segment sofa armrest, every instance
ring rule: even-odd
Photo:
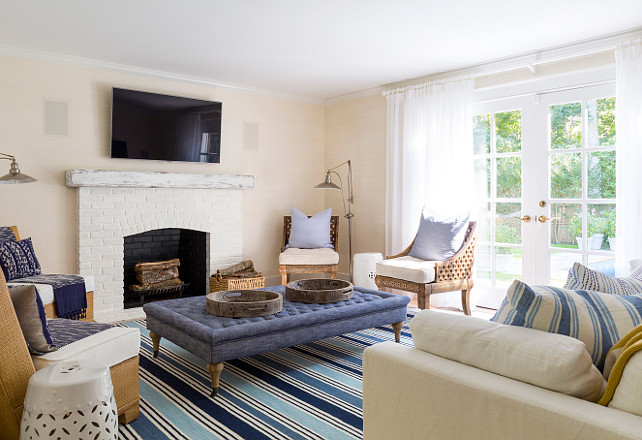
[[[634,415],[547,390],[449,360],[409,347],[385,341],[364,350],[363,369],[364,377],[363,388],[364,438],[370,440],[397,438],[412,439],[526,439],[559,438],[584,440],[639,439],[642,431],[642,418]]]

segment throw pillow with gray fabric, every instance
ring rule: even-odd
[[[430,261],[444,261],[449,259],[455,255],[463,245],[469,222],[469,215],[462,217],[440,218],[433,216],[425,217],[422,211],[419,227],[415,241],[409,255],[415,258]]]
[[[292,224],[289,239],[286,248],[292,247],[303,249],[328,248],[334,248],[331,242],[330,229],[330,221],[333,209],[329,208],[316,214],[309,218],[299,210],[292,206],[291,209],[291,216]]]
[[[626,295],[634,295],[642,293],[642,268],[638,268],[630,277],[616,277],[587,267],[579,263],[575,263],[569,270],[567,279],[564,288],[572,290],[589,290],[604,293]]]
[[[32,285],[17,286],[9,287],[10,294],[23,335],[32,354],[41,354],[57,350],[54,346],[47,327],[47,322],[44,307],[35,287]]]

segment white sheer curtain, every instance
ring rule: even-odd
[[[616,106],[617,162],[616,166],[617,218],[616,233],[617,237],[616,260],[616,272],[621,275],[628,273],[628,262],[633,259],[642,257],[642,67],[642,41],[639,39],[618,44],[616,51]]]
[[[386,91],[387,103],[386,221],[385,249],[387,256],[399,253],[411,243],[417,231],[421,211],[423,207],[434,212],[451,215],[475,211],[473,206],[472,113],[474,84],[472,78],[462,77],[441,81],[432,82]],[[438,295],[431,299],[433,304],[444,306],[461,306],[459,295]]]

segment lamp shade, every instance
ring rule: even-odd
[[[325,181],[315,186],[315,188],[322,189],[342,189],[331,181],[331,178],[329,173],[327,173],[326,176]]]
[[[12,160],[9,173],[1,177],[0,178],[0,184],[21,183],[26,183],[35,182],[37,179],[27,175],[20,172],[17,162],[12,157]]]

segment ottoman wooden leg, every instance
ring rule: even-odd
[[[159,348],[160,344],[161,336],[158,335],[151,331],[150,332],[150,338],[152,339],[153,347],[153,357],[157,359],[159,352]]]
[[[394,329],[395,337],[395,342],[400,343],[401,331],[403,327],[403,322],[392,323],[392,328]]]
[[[219,383],[220,375],[224,367],[223,362],[218,363],[212,364],[208,363],[207,368],[210,373],[211,377],[212,387],[211,397],[216,397],[219,387]]]

